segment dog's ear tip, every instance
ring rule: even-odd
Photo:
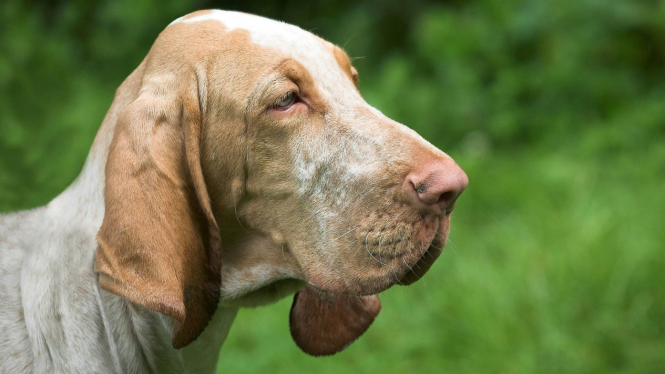
[[[211,313],[195,312],[193,318],[184,318],[181,322],[178,318],[174,318],[174,323],[172,333],[172,345],[174,349],[180,349],[185,347],[192,343],[200,337],[208,326],[214,312]]]
[[[359,297],[352,295],[324,293],[308,286],[295,295],[290,314],[290,328],[292,337],[300,349],[313,356],[323,356],[332,355],[343,350],[350,345],[367,330],[381,310],[381,304],[377,295]]]
[[[172,336],[172,347],[177,350],[181,349],[187,346],[199,337],[197,335],[193,337],[184,337],[182,333],[178,332],[176,332],[174,328],[174,330]]]

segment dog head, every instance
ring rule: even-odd
[[[455,201],[467,185],[467,177],[454,161],[407,127],[389,119],[365,102],[357,88],[358,74],[342,49],[294,26],[237,12],[201,11],[177,20],[162,32],[144,61],[122,86],[110,111],[117,114],[106,165],[105,216],[99,233],[96,265],[102,287],[146,307],[175,318],[173,345],[180,348],[195,339],[205,327],[219,302],[230,305],[257,305],[270,302],[308,286],[295,300],[291,318],[293,336],[302,348],[314,354],[328,354],[343,348],[365,330],[380,308],[375,294],[395,284],[410,284],[425,274],[445,245]],[[318,330],[337,337],[331,347],[313,347],[319,339],[309,339],[307,331]],[[356,299],[361,306],[342,308],[321,319],[311,310],[332,310],[330,305],[352,304]],[[348,331],[338,332],[348,318],[365,321]]]

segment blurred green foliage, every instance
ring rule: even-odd
[[[294,23],[346,48],[361,74],[361,90],[369,103],[414,129],[454,157],[470,176],[470,186],[457,205],[448,249],[426,278],[412,287],[391,289],[382,295],[384,310],[368,333],[345,352],[329,358],[307,358],[290,340],[287,323],[289,299],[270,307],[241,312],[224,347],[219,372],[246,373],[264,372],[535,373],[665,373],[665,46],[665,2],[653,0],[592,0],[342,1],[298,2],[289,0],[244,2],[192,0],[178,1],[132,0],[26,2],[18,0],[0,2],[0,212],[28,208],[47,203],[76,177],[117,86],[142,60],[159,31],[178,16],[202,8],[237,9]]]

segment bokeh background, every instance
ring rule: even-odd
[[[454,157],[470,177],[470,186],[458,203],[446,251],[424,280],[408,288],[394,288],[382,294],[383,311],[368,333],[347,350],[333,357],[313,359],[298,351],[288,332],[289,299],[257,310],[242,310],[221,353],[219,373],[373,372],[395,373],[665,373],[665,1],[629,0],[584,0],[318,1],[102,0],[45,1],[3,0],[0,4],[0,213],[46,204],[76,178],[116,88],[141,61],[159,32],[174,19],[196,9],[215,8],[243,10],[295,24],[346,48],[361,75],[361,90],[368,102],[408,126]]]

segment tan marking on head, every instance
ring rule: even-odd
[[[359,76],[357,70],[353,67],[349,58],[347,54],[339,47],[333,46],[332,52],[335,58],[335,59],[346,75],[350,78],[356,87],[359,81]]]
[[[306,101],[312,111],[318,113],[325,113],[327,110],[327,106],[323,98],[318,89],[314,79],[307,68],[297,61],[292,59],[286,59],[278,69],[283,75],[292,81],[298,86],[300,93]]]
[[[271,118],[267,124],[253,119],[266,117],[264,112],[273,101],[268,100],[271,94],[266,88],[280,76],[294,83],[313,112],[319,113],[326,110],[326,104],[309,70],[282,50],[258,44],[252,39],[252,33],[245,28],[229,28],[215,19],[206,19],[191,23],[181,22],[172,24],[161,36],[168,37],[168,44],[173,46],[175,40],[190,40],[182,47],[191,49],[181,61],[191,60],[191,64],[202,68],[206,76],[199,88],[206,92],[207,99],[201,99],[204,121],[201,143],[202,167],[224,244],[221,255],[223,280],[221,294],[224,302],[234,306],[235,298],[253,290],[251,295],[243,298],[242,305],[259,305],[262,299],[273,300],[303,287],[300,281],[287,282],[285,278],[302,278],[299,264],[283,241],[275,240],[275,231],[268,225],[256,224],[256,214],[245,215],[243,207],[247,204],[246,171],[255,174],[252,169],[246,169],[247,152],[256,142],[256,132],[278,120]],[[247,272],[242,269],[260,269],[268,266],[275,271],[269,272]],[[263,286],[279,281],[277,289]],[[259,173],[257,178],[263,182],[266,178]],[[259,292],[257,286],[263,287]]]

